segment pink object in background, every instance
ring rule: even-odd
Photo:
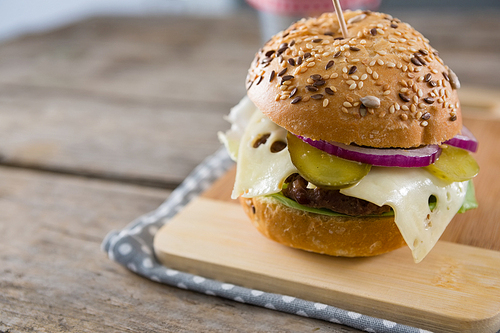
[[[247,0],[248,3],[255,8],[260,11],[284,15],[294,15],[303,16],[308,13],[320,13],[334,10],[334,8],[331,0]],[[343,9],[366,9],[375,10],[379,7],[381,0],[342,0],[341,5]]]
[[[266,41],[275,34],[280,31],[285,29],[293,23],[303,17],[316,16],[324,12],[334,12],[332,0],[246,0],[252,7],[258,10],[261,28],[261,32],[262,42]],[[377,10],[382,0],[341,0],[341,5],[343,10],[350,9]]]

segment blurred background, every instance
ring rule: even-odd
[[[242,0],[104,0],[74,0],[70,1],[58,0],[18,0],[14,1],[2,0],[0,4],[0,40],[11,38],[21,34],[55,28],[76,21],[95,16],[137,16],[160,15],[181,15],[214,16],[227,15],[250,7]],[[439,1],[429,0],[409,1],[385,0],[383,1],[371,1],[373,3],[380,3],[379,10],[384,12],[405,11],[430,11],[434,8],[440,11],[454,11],[473,12],[489,10],[500,10],[500,0],[443,0]],[[361,7],[370,1],[351,1],[345,0],[344,4],[357,8]],[[249,2],[259,3],[257,0]],[[264,3],[274,1],[260,1]]]

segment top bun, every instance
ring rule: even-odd
[[[426,38],[407,24],[386,14],[363,11],[345,11],[345,16],[349,37],[343,40],[338,20],[335,13],[326,13],[316,18],[303,19],[271,38],[257,54],[249,70],[246,83],[248,96],[264,114],[277,124],[293,133],[314,139],[382,148],[397,147],[408,148],[431,144],[439,144],[458,134],[462,127],[461,111],[456,90],[460,85],[457,77],[441,60]]]

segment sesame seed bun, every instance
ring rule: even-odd
[[[255,227],[265,236],[279,243],[290,247],[327,255],[349,257],[362,257],[379,255],[400,248],[406,244],[394,221],[394,218],[389,216],[370,217],[327,216],[307,212],[287,207],[271,197],[244,198],[240,197],[239,201]]]
[[[462,125],[461,112],[456,89],[461,86],[455,74],[446,66],[425,38],[409,25],[382,13],[355,11],[348,11],[344,13],[350,37],[343,39],[335,13],[326,13],[317,18],[302,19],[284,31],[277,34],[258,52],[249,70],[246,83],[249,98],[274,122],[292,133],[315,139],[382,148],[393,147],[408,148],[431,144],[439,144],[451,138],[460,132]]]

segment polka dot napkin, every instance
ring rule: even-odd
[[[193,198],[206,189],[217,179],[225,173],[233,164],[223,147],[195,168],[177,189],[173,191],[169,198],[154,211],[139,217],[121,231],[112,231],[107,235],[102,244],[102,249],[108,254],[109,258],[123,265],[132,271],[148,279],[180,288],[199,292],[208,295],[221,297],[270,309],[345,325],[368,332],[428,333],[429,331],[403,325],[390,321],[372,317],[338,308],[325,304],[312,302],[289,296],[255,290],[202,277],[168,268],[157,261],[153,252],[153,240],[155,233],[189,202]]]

